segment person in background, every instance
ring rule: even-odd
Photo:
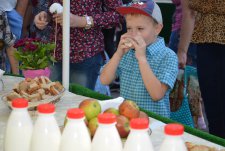
[[[191,41],[197,45],[197,69],[200,88],[205,107],[206,115],[208,120],[209,132],[220,137],[225,138],[225,91],[224,87],[225,83],[225,31],[225,0],[213,0],[209,1],[205,0],[181,0],[183,14],[180,37],[180,45],[178,51],[178,57],[180,66],[185,66],[186,64],[187,53],[188,47]]]
[[[164,39],[158,36],[163,26],[162,15],[159,6],[152,0],[143,1],[132,3],[131,5],[117,8],[118,12],[125,16],[126,21],[127,33],[122,35],[117,50],[109,62],[104,68],[101,74],[100,79],[103,84],[110,84],[115,79],[116,75],[120,77],[120,95],[126,99],[135,101],[139,107],[166,117],[170,117],[170,111],[169,94],[175,82],[178,71],[178,62],[176,54],[170,49],[165,46]]]
[[[86,1],[76,0],[72,0],[70,8],[71,12],[70,17],[70,49],[70,82],[80,84],[90,89],[94,90],[95,84],[101,67],[103,63],[103,59],[102,55],[104,50],[104,38],[102,32],[102,28],[109,28],[118,24],[120,19],[120,15],[115,11],[116,7],[120,6],[121,2],[117,0],[106,0],[100,1],[90,0]],[[62,31],[60,26],[60,30],[57,33],[57,39],[56,58],[58,62],[52,67],[51,80],[61,80],[62,78]],[[43,11],[36,15],[34,21],[37,28],[42,29],[46,28],[47,23],[47,19],[43,16],[47,16],[47,12]],[[63,22],[62,14],[56,14],[52,17],[58,22],[56,23],[62,26],[62,20]],[[103,13],[102,7],[103,1],[107,7],[107,11]],[[52,1],[60,3],[62,1]],[[42,21],[41,18],[45,18]]]
[[[28,0],[0,0],[0,9],[6,12],[10,28],[10,29],[15,36],[16,36],[16,40],[20,39],[22,29],[23,19],[26,9],[28,2]],[[15,60],[17,59],[7,59],[9,58],[13,58],[14,56],[14,51],[16,51],[16,50],[13,46],[9,46],[11,47],[8,47],[6,53],[7,51],[6,65],[6,73],[8,73],[19,74],[18,63],[19,62]],[[11,64],[11,68],[10,66]]]
[[[8,21],[7,15],[6,12],[0,9],[0,30],[1,28],[0,33],[0,69],[4,70],[6,69],[5,65],[5,61],[6,57],[5,48],[7,48],[13,46],[15,42],[16,38],[11,31],[10,28]],[[10,56],[9,55],[9,60],[12,60],[9,62],[16,62],[14,57]],[[13,66],[16,64],[12,64],[12,68],[17,68]]]
[[[34,18],[30,26],[30,37],[35,38],[39,38],[43,40],[44,41],[51,41],[51,37],[50,36],[54,31],[51,25],[50,24],[46,25],[47,26],[43,29],[39,29],[39,28],[35,26],[35,20],[36,20],[38,19]],[[52,0],[33,0],[31,1],[32,7],[32,16],[37,17],[39,13],[44,11],[47,12],[48,12],[49,5],[51,1]]]
[[[172,31],[170,36],[169,47],[170,48],[176,53],[179,53],[178,48],[179,50],[180,33],[181,24],[182,20],[182,11],[181,0],[172,0],[173,4],[175,4],[175,11],[173,15],[172,22]],[[196,45],[194,43],[190,43],[189,47],[188,45],[187,60],[187,65],[190,65],[196,67],[196,58],[197,60],[196,53]]]

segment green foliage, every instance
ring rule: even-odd
[[[31,69],[29,70],[43,69],[49,66],[51,63],[56,62],[56,61],[52,54],[55,47],[55,45],[54,43],[50,43],[44,42],[39,39],[25,38],[26,39],[22,39],[17,42],[14,47],[18,49],[16,50],[14,54],[16,59],[21,63],[19,68],[22,69],[26,69],[24,70]]]

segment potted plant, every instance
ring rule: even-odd
[[[34,38],[36,39],[30,38],[25,38],[20,40],[13,46],[18,49],[15,52],[15,58],[20,62],[20,66],[19,67],[22,71],[25,78],[34,78],[38,76],[45,76],[49,77],[50,76],[50,72],[49,65],[52,63],[56,62],[55,59],[52,54],[55,47],[55,44],[53,43],[45,42],[40,39]]]

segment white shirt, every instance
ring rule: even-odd
[[[0,9],[4,10],[5,11],[10,11],[16,7],[17,1],[18,0],[0,0]]]

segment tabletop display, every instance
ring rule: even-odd
[[[14,85],[24,80],[25,79],[20,77],[4,76],[3,78],[4,86],[4,90],[0,92],[0,98],[1,96],[0,105],[0,151],[3,151],[3,145],[5,129],[8,118],[10,113],[11,113],[11,109],[5,103],[2,99],[2,96],[4,96],[9,93],[13,89]],[[68,109],[71,108],[79,107],[80,102],[88,98],[84,96],[78,95],[75,94],[68,91],[65,91],[59,102],[56,103],[56,112],[55,117],[59,126],[59,127],[63,127],[64,123],[65,116]],[[199,148],[203,151],[207,149],[207,147],[202,145],[207,145],[210,150],[218,151],[225,150],[225,147],[222,146],[214,143],[193,135],[185,132],[183,136],[183,140],[185,141],[189,148],[189,150],[194,150]],[[151,135],[150,135],[154,149],[157,151],[159,148],[164,138],[164,127],[166,124],[156,119],[149,117],[150,123]],[[104,108],[109,108],[110,104],[114,106],[116,104],[111,103],[107,103],[108,100],[104,101],[99,101],[101,105]],[[33,121],[35,121],[37,117],[37,113],[33,110],[34,111],[29,111]]]

